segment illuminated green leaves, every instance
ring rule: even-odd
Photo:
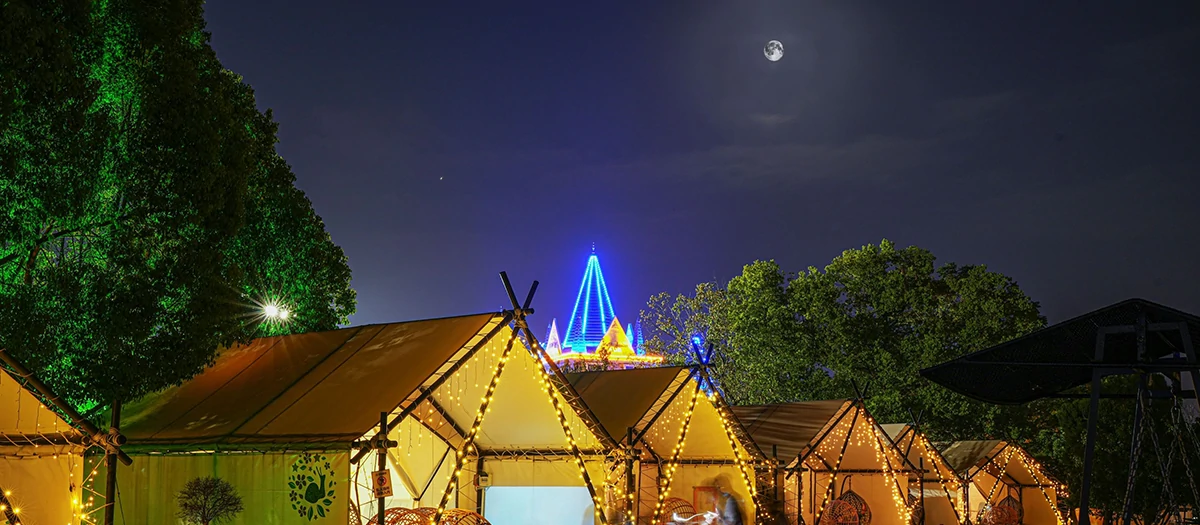
[[[256,108],[251,88],[220,65],[208,43],[199,0],[163,4],[149,0],[51,1],[0,3],[0,174],[0,280],[0,345],[16,355],[77,406],[107,405],[115,398],[127,400],[185,379],[207,365],[217,348],[263,334],[333,328],[354,312],[354,297],[344,254],[331,241],[284,161],[274,152],[276,125]],[[294,302],[295,322],[267,326],[255,315],[256,299],[273,294]]]

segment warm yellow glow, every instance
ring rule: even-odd
[[[641,355],[608,355],[608,361],[612,363],[630,363],[653,364],[659,364],[663,362],[663,356]],[[572,352],[551,356],[553,361],[557,362],[570,361],[594,361],[598,362],[604,360],[601,355],[593,353],[578,353]]]

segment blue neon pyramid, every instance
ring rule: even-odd
[[[562,353],[574,352],[579,353],[592,351],[597,347],[615,317],[615,313],[607,289],[597,255],[593,252],[588,259],[584,275],[568,325],[565,338],[562,343]]]

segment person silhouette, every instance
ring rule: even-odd
[[[718,503],[718,514],[717,525],[743,525],[741,513],[736,497],[723,489],[719,489],[721,493]]]

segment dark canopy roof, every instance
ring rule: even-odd
[[[797,457],[807,449],[830,422],[851,401],[845,400],[824,400],[773,404],[769,405],[735,406],[730,408],[759,447],[766,455],[770,456],[774,446],[780,459],[786,464]]]
[[[954,471],[961,474],[982,463],[999,452],[1005,445],[1003,441],[995,440],[977,440],[973,441],[961,441],[942,444],[940,451],[943,457]]]
[[[659,367],[636,369],[586,372],[566,374],[569,381],[587,406],[614,440],[619,441],[623,439],[628,429],[636,425],[660,397],[667,394],[667,390],[678,377],[689,372],[689,367]]]
[[[1200,317],[1141,299],[1130,299],[1051,326],[1030,334],[921,371],[921,375],[952,390],[972,398],[996,404],[1022,404],[1086,384],[1090,381],[1094,364],[1098,330],[1103,327],[1136,325],[1141,314],[1145,314],[1148,323],[1182,323],[1186,325],[1193,348],[1200,346]],[[1138,364],[1135,333],[1108,335],[1101,365],[1113,367]],[[1148,333],[1146,349],[1148,361],[1185,351],[1180,332],[1172,330]]]
[[[497,326],[504,316],[490,313],[449,318],[362,326],[330,331],[261,338],[219,352],[214,364],[184,383],[144,397],[124,406],[121,432],[128,437],[130,446],[223,444],[240,443],[350,443],[378,425],[380,411],[392,411],[448,361]]]

